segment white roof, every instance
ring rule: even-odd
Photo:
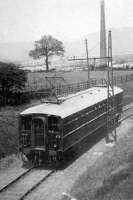
[[[37,113],[40,114],[55,115],[64,118],[72,114],[95,104],[107,98],[107,88],[105,87],[94,87],[89,89],[88,89],[77,93],[72,95],[68,95],[61,104],[43,103],[39,105],[31,107],[22,112],[21,115],[33,114]],[[117,94],[122,92],[123,90],[117,87],[114,87],[114,94]]]

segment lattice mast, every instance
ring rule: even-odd
[[[107,144],[109,142],[116,141],[117,138],[116,133],[116,122],[115,118],[116,114],[115,104],[114,87],[113,71],[112,58],[112,40],[111,31],[109,31],[108,34],[108,63],[106,64],[108,64],[107,68],[108,66],[107,75],[107,131],[106,140]]]

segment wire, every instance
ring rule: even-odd
[[[98,46],[99,42],[97,42],[95,46],[94,46],[90,49],[88,50],[89,54],[91,52]]]

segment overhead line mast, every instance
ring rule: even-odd
[[[88,68],[88,74],[89,74],[88,78],[90,79],[90,73],[89,60],[102,60],[104,59],[107,63],[107,77],[106,81],[107,87],[107,126],[106,137],[106,141],[107,143],[118,140],[117,139],[116,132],[116,113],[115,109],[116,107],[115,103],[114,90],[114,85],[113,72],[112,55],[112,38],[111,31],[109,31],[108,34],[108,56],[104,57],[97,57],[89,58],[87,53],[87,58],[77,58],[69,59],[70,61],[83,60],[87,60]],[[87,47],[86,50],[88,49]],[[89,81],[90,83],[90,80]]]
[[[116,110],[114,91],[114,85],[113,72],[112,55],[112,38],[111,31],[109,31],[108,34],[108,64],[107,69],[108,67],[107,74],[107,131],[106,140],[107,144],[109,142],[115,141],[117,140],[116,129]],[[113,138],[110,138],[110,134],[111,136]]]

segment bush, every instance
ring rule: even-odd
[[[9,105],[15,102],[16,101],[15,98],[17,98],[17,101],[20,97],[19,96],[23,89],[24,89],[27,78],[27,73],[23,70],[19,68],[19,66],[12,63],[4,63],[0,62],[0,96],[2,97],[1,100],[2,101],[1,104],[4,105]]]

